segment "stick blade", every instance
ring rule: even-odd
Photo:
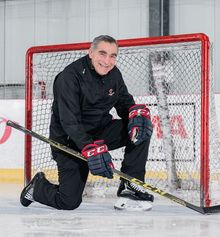
[[[211,214],[220,213],[220,205],[215,205],[217,206],[206,207],[202,208],[204,209],[204,214]]]

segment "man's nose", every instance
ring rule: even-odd
[[[111,60],[110,56],[106,55],[106,57],[104,57],[104,63],[108,65],[109,63],[110,65]]]

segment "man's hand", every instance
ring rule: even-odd
[[[132,142],[136,145],[138,145],[147,140],[150,139],[151,135],[152,135],[153,129],[151,121],[150,112],[148,108],[147,108],[145,104],[139,104],[132,106],[129,110],[129,114],[128,133],[130,138]]]
[[[94,175],[97,175],[111,179],[113,178],[113,173],[112,168],[114,167],[112,161],[111,155],[109,154],[108,149],[106,144],[104,144],[104,140],[99,140],[95,141],[93,142],[95,143],[89,144],[83,147],[82,152],[81,152],[83,156],[87,158],[89,168],[90,172]]]

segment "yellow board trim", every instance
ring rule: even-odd
[[[18,183],[23,184],[24,182],[24,169],[0,169],[0,183]],[[146,172],[146,179],[160,179],[164,180],[168,177],[167,176],[166,172],[158,171],[150,171]],[[194,173],[190,175],[187,173],[182,172],[177,175],[182,179],[192,179],[199,180],[199,176],[198,172],[194,172]],[[57,177],[57,173],[56,170],[41,170],[47,174],[45,175],[49,177],[53,176],[56,181]],[[89,175],[88,180],[88,182],[95,182],[104,178],[97,176]],[[211,178],[212,182],[213,180],[218,181],[220,180],[220,174],[218,173],[214,173],[216,174],[212,174]],[[119,177],[115,176],[113,180],[115,180],[119,179]],[[112,180],[105,179],[106,182],[111,182]],[[37,171],[33,171],[34,174]]]
[[[24,169],[0,169],[0,183],[20,183],[18,184],[24,183]]]

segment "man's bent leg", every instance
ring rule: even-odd
[[[145,141],[138,145],[137,146],[133,144],[130,142],[128,142],[126,146],[125,151],[124,159],[122,163],[121,171],[131,176],[139,179],[142,181],[144,181],[145,175],[145,168],[148,156],[149,145],[150,143],[150,139],[146,141]]]
[[[125,150],[124,159],[122,165],[121,171],[131,176],[139,179],[144,181],[145,172],[145,168],[147,160],[150,140],[144,142],[136,146],[137,145],[132,144],[128,135],[127,125],[121,120],[113,120],[106,128],[101,131],[97,135],[96,139],[104,139],[106,142],[110,150],[113,150],[125,146]],[[152,210],[152,204],[150,203],[154,201],[154,196],[150,194],[144,189],[140,189],[139,186],[122,179],[121,180],[117,194],[119,198],[114,207],[121,210],[126,209],[138,210],[140,208],[137,208],[139,205],[141,210]]]
[[[45,179],[40,181],[35,184],[34,195],[33,193],[34,200],[43,204],[59,209],[68,210],[72,210],[76,208],[81,204],[82,200],[82,195],[86,182],[88,175],[88,166],[86,162],[65,154],[58,152],[54,154],[54,159],[56,160],[58,168],[59,185],[55,185],[51,183]]]

